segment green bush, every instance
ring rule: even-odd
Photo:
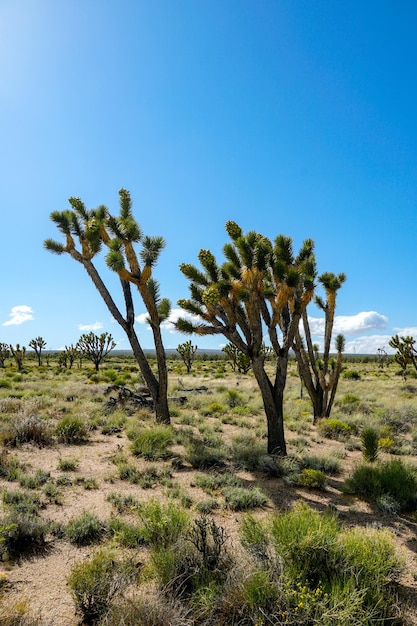
[[[3,478],[9,481],[17,480],[21,467],[21,465],[15,457],[11,456],[9,452],[4,449],[0,451],[0,478]]]
[[[302,470],[297,479],[297,484],[298,486],[310,489],[315,489],[323,491],[325,490],[327,481],[326,476],[322,471],[314,469],[306,468]]]
[[[243,519],[240,525],[240,540],[243,546],[252,554],[256,557],[264,560],[267,558],[268,554],[269,541],[268,532],[263,523],[251,514],[246,514]]]
[[[213,402],[200,412],[204,415],[209,416],[214,415],[216,416],[224,414],[226,411],[226,407],[225,409],[224,405],[218,402]]]
[[[100,520],[97,515],[87,511],[84,511],[79,517],[71,520],[68,524],[66,530],[67,539],[72,543],[79,546],[88,545],[99,542],[106,532],[106,526]]]
[[[193,437],[189,437],[185,444],[186,453],[185,454],[185,459],[191,464],[193,468],[203,470],[213,468],[220,468],[225,466],[226,453],[222,445],[216,442],[206,441]]]
[[[245,435],[240,435],[233,438],[231,448],[233,461],[237,467],[251,471],[257,469],[259,465],[259,460],[265,453],[265,442],[259,442],[259,439],[255,435],[249,434],[243,434]]]
[[[364,460],[370,462],[375,462],[378,457],[378,432],[374,428],[370,427],[365,427],[361,433],[362,453]]]
[[[70,471],[72,472],[77,470],[78,468],[79,463],[77,459],[67,458],[65,459],[59,459],[58,464],[58,468],[62,471],[67,472],[65,471]]]
[[[402,462],[399,458],[385,462],[381,462],[377,464],[362,464],[355,468],[352,475],[345,481],[344,488],[346,492],[355,494],[369,499],[376,500],[382,496],[392,496],[399,504],[401,510],[414,510],[416,506],[417,488],[417,477],[415,468]]]
[[[351,427],[347,424],[341,420],[337,419],[321,419],[317,424],[317,428],[319,433],[323,436],[327,438],[334,439],[345,439],[350,435]]]
[[[345,370],[342,375],[344,379],[351,380],[359,380],[361,377],[361,373],[355,370]]]
[[[108,526],[110,534],[116,541],[120,545],[127,548],[136,548],[144,543],[144,539],[142,535],[141,530],[137,524],[129,523],[119,518],[112,518],[109,523]]]
[[[173,544],[186,529],[189,524],[189,515],[187,511],[172,501],[164,504],[155,499],[151,499],[141,505],[137,512],[140,520],[139,528],[146,544],[150,546],[155,546],[159,548],[166,547]]]
[[[96,624],[110,608],[113,601],[127,586],[137,578],[137,568],[129,561],[117,560],[112,553],[103,550],[95,554],[91,560],[76,564],[71,571],[68,582],[76,607],[77,612],[81,614],[83,623],[89,625]]]
[[[131,445],[131,450],[134,455],[143,457],[148,460],[153,460],[166,458],[170,456],[169,447],[173,442],[173,432],[172,427],[160,425],[156,425],[151,428],[145,429],[138,433],[136,435]]]
[[[329,580],[332,573],[332,556],[336,540],[340,531],[338,522],[333,515],[319,513],[299,502],[292,510],[277,516],[273,519],[271,531],[273,543],[278,554],[282,559],[285,567],[293,579],[305,579],[316,585],[321,580]]]
[[[63,417],[59,422],[56,428],[56,433],[60,442],[67,444],[80,444],[85,443],[88,439],[89,434],[86,425],[82,419],[82,418],[68,415]]]
[[[318,456],[314,455],[303,454],[301,458],[301,469],[311,469],[318,470],[326,474],[331,475],[337,475],[341,473],[342,467],[340,459],[335,456],[329,455]]]
[[[236,486],[229,487],[226,487],[223,491],[227,508],[228,508],[234,511],[245,511],[264,506],[268,501],[268,497],[257,487],[251,488],[247,488]]]
[[[2,555],[6,553],[9,558],[17,559],[23,555],[40,549],[44,547],[46,543],[46,536],[49,530],[49,524],[34,513],[24,512],[14,509],[8,514],[0,520],[1,536],[0,551]]]
[[[337,545],[338,561],[340,569],[348,577],[352,577],[356,583],[364,592],[366,596],[365,600],[367,604],[372,605],[384,604],[384,591],[388,585],[393,583],[397,580],[402,568],[402,563],[396,553],[392,535],[388,532],[370,528],[365,529],[357,527],[346,530],[340,534]]]

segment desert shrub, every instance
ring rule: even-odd
[[[34,513],[22,512],[13,508],[8,514],[0,520],[0,526],[3,530],[1,536],[0,550],[1,554],[7,554],[9,558],[16,559],[24,555],[40,549],[44,547],[46,543],[46,536],[49,530],[49,524]]]
[[[378,457],[378,432],[372,427],[369,426],[364,428],[361,434],[362,451],[362,455],[365,461],[371,462],[375,462]]]
[[[11,456],[7,450],[3,449],[0,453],[0,477],[5,479],[8,481],[13,481],[17,479],[19,475],[21,469],[21,465],[15,457]]]
[[[414,509],[416,505],[417,487],[417,479],[416,470],[411,466],[404,463],[400,459],[395,459],[385,462],[381,462],[377,464],[362,464],[355,468],[351,476],[345,481],[344,488],[346,492],[374,500],[387,495],[392,496],[399,504],[402,510],[410,510]]]
[[[234,389],[228,389],[227,392],[227,402],[230,408],[234,408],[240,406],[243,402],[241,393]]]
[[[202,415],[209,416],[215,415],[216,416],[224,414],[226,411],[226,409],[224,405],[218,402],[212,402],[205,408],[201,410]]]
[[[137,433],[131,444],[131,450],[134,455],[143,457],[149,460],[154,460],[168,457],[170,453],[168,449],[173,442],[173,432],[172,427],[161,425],[156,425],[151,428],[145,429],[138,433]]]
[[[341,473],[342,469],[341,463],[340,459],[335,456],[330,454],[321,456],[313,455],[303,454],[300,459],[301,469],[310,469],[322,471],[326,474],[331,475],[337,475]]]
[[[57,425],[56,431],[59,441],[65,444],[80,444],[85,443],[88,439],[89,433],[84,420],[80,417],[68,415],[62,418]]]
[[[241,479],[229,472],[220,473],[216,472],[210,472],[212,473],[203,474],[196,477],[195,481],[197,485],[207,493],[214,494],[221,492],[226,487],[234,487],[243,485]]]
[[[109,522],[108,527],[110,535],[114,538],[117,543],[122,546],[128,548],[136,548],[144,543],[144,539],[142,535],[141,530],[137,524],[133,524],[120,519],[121,518],[112,518]]]
[[[123,462],[118,465],[119,476],[121,480],[125,480],[133,484],[137,484],[144,489],[151,489],[163,482],[171,476],[171,472],[170,468],[164,468],[160,469],[156,467],[152,466],[149,467],[144,470],[141,470],[137,467],[135,465]]]
[[[271,477],[285,477],[289,475],[298,474],[301,468],[300,460],[292,456],[282,457],[271,455],[265,455],[261,457],[260,456],[258,469]]]
[[[173,544],[186,529],[189,524],[189,515],[187,511],[172,501],[166,504],[162,503],[155,499],[152,499],[147,502],[143,503],[137,511],[140,521],[139,527],[146,544],[150,546],[155,546],[159,548],[167,547]]]
[[[103,537],[106,532],[106,526],[95,514],[87,511],[84,511],[80,516],[71,520],[66,527],[66,538],[72,543],[79,546],[88,545],[99,542]]]
[[[350,434],[351,429],[349,425],[343,421],[338,419],[328,418],[330,419],[321,419],[317,424],[317,428],[319,433],[323,436],[327,438],[334,439],[338,440],[347,438]]]
[[[1,438],[4,444],[11,447],[15,447],[25,443],[32,443],[40,447],[50,445],[53,440],[51,430],[47,422],[38,415],[32,413],[28,415],[23,415],[18,417],[8,424],[1,434]]]
[[[359,380],[361,377],[361,373],[356,370],[344,370],[342,374],[343,378],[349,380]]]
[[[205,499],[198,502],[196,506],[196,510],[202,514],[208,514],[215,510],[219,508],[219,504],[218,500],[214,497],[209,497]]]
[[[204,514],[197,518],[178,542],[167,550],[163,550],[159,547],[153,550],[151,556],[152,563],[161,587],[170,590],[174,597],[180,597],[184,599],[192,598],[191,602],[198,615],[199,607],[207,591],[210,595],[210,599],[214,599],[219,584],[223,582],[231,565],[232,560],[226,548],[227,536],[223,528],[217,525],[214,520]],[[207,596],[203,601],[207,602]]]
[[[356,583],[365,593],[365,602],[370,605],[384,604],[384,595],[387,585],[396,581],[402,569],[402,563],[396,553],[392,535],[388,532],[371,528],[364,529],[357,527],[346,530],[339,535],[336,551],[338,558],[338,565],[347,577],[353,577]]]
[[[36,489],[45,484],[49,481],[51,477],[50,473],[40,469],[38,469],[33,475],[21,474],[19,478],[19,482],[22,487],[28,489]]]
[[[317,489],[323,491],[325,490],[327,481],[326,476],[321,470],[313,469],[309,468],[305,468],[301,470],[301,471],[297,479],[297,484],[298,486],[310,489]]]
[[[109,435],[122,432],[123,429],[126,423],[126,415],[115,415],[113,414],[106,419],[101,425],[101,433],[105,435]]]
[[[39,495],[37,494],[24,491],[9,491],[5,490],[2,495],[3,503],[16,512],[20,514],[24,514],[33,515],[38,513],[41,507],[41,503]]]
[[[185,459],[196,469],[208,469],[217,467],[218,468],[224,467],[225,463],[226,455],[223,445],[216,442],[207,441],[194,437],[190,436],[185,443]]]
[[[243,434],[233,438],[231,446],[232,458],[235,465],[240,468],[249,470],[249,471],[257,469],[259,465],[259,458],[265,454],[265,444],[257,439],[255,435],[249,434]]]
[[[338,402],[339,409],[345,412],[350,413],[354,411],[358,407],[360,400],[359,396],[351,393],[346,393]]]
[[[375,503],[378,509],[383,513],[391,515],[398,515],[401,511],[401,506],[399,502],[392,496],[388,494],[384,494],[377,497]]]
[[[239,531],[241,544],[254,556],[263,560],[265,560],[268,556],[269,539],[268,532],[264,524],[250,513],[244,516],[240,525]]]
[[[247,488],[236,486],[232,486],[224,488],[223,493],[227,508],[228,508],[234,511],[245,511],[263,506],[268,502],[268,497],[257,487],[251,488]]]
[[[124,496],[113,492],[107,496],[107,501],[111,503],[116,509],[120,513],[125,513],[134,511],[140,507],[141,503],[135,496],[129,495]]]
[[[331,556],[334,551],[334,547],[339,531],[339,524],[333,515],[318,513],[302,503],[297,503],[293,510],[274,517],[271,528],[272,541],[277,553],[281,558],[286,569],[292,578],[306,579],[311,583],[316,584],[322,580],[327,580],[331,577],[332,569]]]
[[[70,458],[64,458],[66,459],[61,458],[58,462],[58,469],[65,472],[69,471],[72,472],[76,471],[78,468],[79,463],[78,459]]]
[[[68,582],[76,607],[77,612],[82,615],[83,624],[96,624],[105,613],[109,610],[114,599],[131,583],[137,578],[137,569],[131,561],[125,560],[117,560],[112,553],[103,550],[95,554],[91,560],[78,563],[72,568]]]
[[[109,610],[100,621],[100,626],[173,626],[192,626],[196,623],[193,618],[191,609],[185,606],[180,600],[168,596],[163,590],[153,589],[144,593],[136,592],[134,598],[117,598],[112,604]]]
[[[383,437],[378,439],[378,447],[382,450],[388,452],[392,451],[395,445],[395,440],[390,437]]]

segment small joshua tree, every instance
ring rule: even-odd
[[[251,362],[250,358],[231,343],[227,343],[222,349],[225,354],[227,359],[231,361],[232,369],[234,372],[237,371],[240,373],[247,374],[251,367]]]
[[[395,355],[396,362],[400,366],[402,375],[405,379],[406,377],[408,365],[411,364],[417,372],[417,350],[415,347],[415,339],[409,335],[408,337],[394,335],[389,342],[389,345],[398,351]]]
[[[12,345],[9,346],[10,350],[10,352],[16,363],[17,367],[17,368],[20,372],[23,368],[23,363],[26,351],[26,347],[21,347],[20,344],[16,344],[16,345],[15,349]]]
[[[5,367],[5,360],[10,357],[10,352],[9,345],[5,343],[0,343],[0,367],[3,368]]]
[[[197,349],[197,345],[193,346],[191,340],[184,343],[179,344],[176,350],[180,355],[187,369],[187,373],[190,373]]]
[[[30,341],[28,345],[35,351],[37,358],[39,367],[40,365],[41,367],[41,354],[46,345],[46,341],[41,337],[40,336],[31,340]]]
[[[78,353],[80,353],[93,362],[96,371],[99,371],[99,365],[105,358],[110,351],[117,345],[111,334],[105,332],[98,336],[91,332],[90,333],[82,335],[78,341],[77,346]]]

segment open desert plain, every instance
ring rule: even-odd
[[[324,625],[417,624],[417,378],[399,376],[394,361],[381,363],[373,357],[345,360],[331,417],[314,423],[311,402],[301,385],[295,362],[291,362],[285,395],[285,432],[289,454],[284,458],[267,454],[267,426],[260,393],[252,373],[240,374],[223,358],[197,357],[189,374],[179,358],[169,358],[171,425],[156,424],[152,408],[141,405],[140,376],[132,356],[111,355],[96,373],[90,362],[75,362],[71,368],[60,367],[54,354],[44,358],[41,366],[28,357],[21,372],[10,362],[0,372],[0,551],[0,623],[6,626],[145,625]]]

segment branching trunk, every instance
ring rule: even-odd
[[[77,260],[82,263],[113,317],[125,331],[137,363],[151,394],[154,403],[156,422],[170,424],[170,419],[167,395],[168,382],[165,355],[161,337],[159,331],[159,338],[155,342],[157,358],[159,380],[154,374],[144,353],[134,329],[134,308],[130,285],[127,281],[121,280],[126,309],[126,318],[123,317],[92,262],[83,258],[79,253],[71,255]]]
[[[282,370],[276,380],[275,385],[272,384],[270,379],[265,370],[263,357],[257,357],[252,360],[252,368],[260,390],[267,420],[268,438],[268,454],[274,454],[282,456],[286,456],[287,452],[284,431],[284,422],[283,401],[286,375],[282,381]]]

